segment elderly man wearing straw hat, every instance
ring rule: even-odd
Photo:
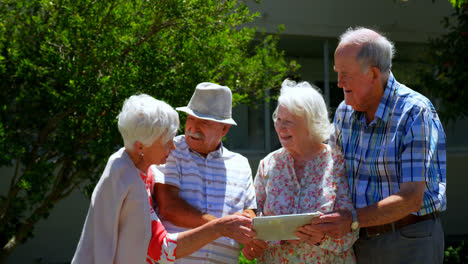
[[[175,108],[188,114],[185,129],[185,134],[175,138],[176,149],[170,154],[165,165],[158,167],[164,173],[164,178],[156,179],[155,189],[157,205],[162,221],[168,232],[178,232],[197,227],[217,218],[230,214],[241,213],[247,214],[251,217],[255,217],[256,201],[252,178],[251,169],[246,158],[223,147],[222,137],[226,135],[231,125],[237,125],[231,116],[232,98],[230,88],[207,82],[203,82],[197,86],[188,106]],[[230,238],[222,237],[204,247],[188,257],[178,260],[177,263],[238,263],[239,249],[239,243]]]

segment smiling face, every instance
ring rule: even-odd
[[[310,141],[310,136],[305,119],[292,113],[288,111],[288,109],[281,105],[279,105],[276,116],[275,129],[277,133],[281,145],[291,153],[296,153],[301,152],[301,147],[303,147],[306,142]]]
[[[185,139],[190,148],[206,157],[209,153],[217,149],[221,142],[222,137],[226,135],[231,125],[218,122],[201,119],[188,114],[185,129]]]
[[[360,48],[355,45],[349,45],[347,46],[338,46],[335,52],[334,69],[338,76],[338,87],[342,88],[344,93],[344,99],[346,104],[351,106],[354,110],[374,114],[377,109],[383,94],[383,88],[376,86],[375,67],[371,67],[364,73],[362,72],[361,67],[356,58]]]

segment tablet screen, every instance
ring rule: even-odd
[[[312,218],[320,216],[320,213],[316,212],[315,213],[295,214],[285,215],[271,216],[267,216],[255,217],[253,220],[253,229],[257,232],[257,236],[254,238],[261,239],[267,241],[283,240],[287,240],[298,239],[298,237],[294,234],[298,227],[309,224]]]

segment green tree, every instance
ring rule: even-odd
[[[278,35],[256,35],[256,30],[247,26],[258,14],[251,14],[243,2],[204,0],[160,0],[156,1],[128,0],[2,0],[0,5],[0,166],[14,167],[14,175],[0,175],[10,182],[7,192],[0,195],[0,263],[4,263],[13,249],[33,235],[34,225],[42,218],[46,218],[56,203],[78,188],[83,188],[89,195],[102,171],[108,156],[122,144],[117,130],[115,117],[121,108],[124,99],[135,93],[147,93],[176,106],[187,104],[197,82],[210,81],[229,86],[233,90],[235,103],[262,98],[266,90],[278,86],[286,75],[297,67],[294,62],[286,62],[282,52],[277,49]]]
[[[429,61],[433,68],[426,71],[422,74],[422,81],[429,91],[440,103],[438,111],[442,119],[446,122],[468,116],[468,109],[465,104],[468,100],[468,73],[466,63],[468,60],[468,0],[448,0],[454,5],[454,13],[449,17],[444,18],[443,25],[447,29],[447,33],[431,40],[429,47]]]

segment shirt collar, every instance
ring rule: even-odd
[[[392,72],[390,72],[386,87],[382,98],[379,104],[378,108],[376,112],[375,117],[379,118],[385,122],[388,120],[389,114],[391,111],[390,107],[390,103],[395,92],[397,88],[398,83],[395,79]]]

